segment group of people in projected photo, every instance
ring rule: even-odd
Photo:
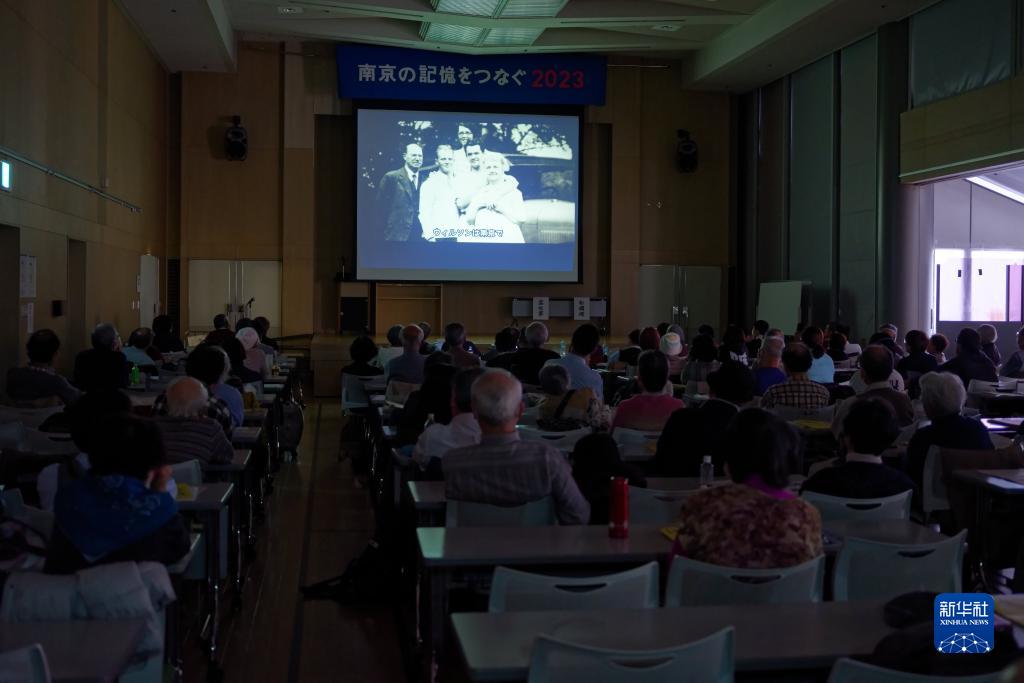
[[[565,137],[545,130],[541,138],[534,124],[505,125],[461,122],[451,131],[427,121],[401,122],[407,133],[401,147],[401,167],[383,173],[377,186],[375,204],[378,224],[385,241],[506,243],[555,242],[571,241],[575,235],[575,180],[571,165],[574,154]],[[516,154],[526,162],[522,169],[530,178],[516,178],[508,155],[493,147],[516,150],[527,144],[532,154]],[[564,197],[566,184],[571,185],[571,202]],[[533,202],[523,198],[526,190]]]

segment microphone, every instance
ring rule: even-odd
[[[255,300],[255,297],[252,297],[246,304],[246,306],[250,306]]]

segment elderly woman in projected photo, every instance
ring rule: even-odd
[[[447,144],[437,146],[436,157],[438,170],[432,171],[420,188],[419,199],[419,220],[422,227],[422,239],[433,242],[447,232],[459,226],[459,212],[456,201],[456,193],[454,173],[454,155],[452,147]]]
[[[503,155],[495,152],[486,152],[482,164],[486,184],[472,196],[463,217],[465,233],[458,236],[458,242],[507,243],[526,243],[520,227],[524,210],[524,199],[522,193],[518,188],[519,182],[507,173],[510,165]]]

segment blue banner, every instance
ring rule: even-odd
[[[605,57],[563,54],[479,56],[372,46],[339,45],[336,49],[340,97],[356,99],[409,100],[500,103],[510,104],[603,105],[605,100],[606,62]]]

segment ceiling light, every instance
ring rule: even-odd
[[[677,24],[659,24],[651,27],[654,30],[666,32],[673,32],[678,31],[681,27]]]
[[[302,7],[288,6],[279,6],[277,9],[278,13],[283,15],[296,14],[300,14],[304,11]]]
[[[1001,195],[1018,203],[1024,204],[1024,194],[1016,191],[982,176],[966,177],[967,181]]]

